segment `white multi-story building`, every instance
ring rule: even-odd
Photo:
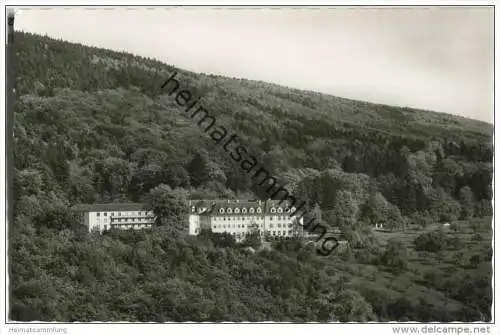
[[[138,229],[151,228],[155,220],[154,214],[150,211],[146,210],[144,204],[138,203],[108,203],[106,204],[84,204],[75,206],[75,210],[81,213],[81,222],[87,227],[89,231],[105,231],[112,228],[125,229]]]
[[[247,235],[253,232],[258,231],[261,236],[273,238],[287,238],[297,236],[303,236],[303,219],[294,217],[296,208],[274,200],[261,201],[257,200],[252,201],[232,200],[191,200],[189,203],[190,211],[188,220],[189,224],[189,235],[197,235],[203,230],[209,230],[215,233],[221,233],[226,232],[234,236],[236,240],[242,240]]]
[[[274,200],[261,201],[257,200],[189,200],[189,213],[187,219],[189,235],[197,235],[203,230],[208,230],[218,234],[226,232],[234,236],[237,241],[242,241],[249,233],[258,232],[261,236],[277,239],[304,236],[303,228],[303,218],[294,216],[296,208],[288,206],[285,202],[281,203]],[[152,228],[156,218],[151,211],[146,210],[145,205],[141,203],[108,203],[106,204],[83,204],[73,207],[76,211],[81,213],[81,221],[89,230],[102,232],[112,228],[125,229],[137,229]]]

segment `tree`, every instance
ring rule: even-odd
[[[340,190],[342,191],[338,191],[337,197],[337,201],[333,209],[334,216],[336,217],[336,225],[343,227],[343,226],[347,227],[352,225],[355,223],[359,213],[359,208],[357,203],[353,197],[352,193],[349,191]]]
[[[341,291],[337,294],[326,298],[328,303],[326,307],[327,311],[329,311],[329,316],[328,321],[353,322],[362,322],[375,321],[376,317],[373,312],[372,307],[359,292],[351,289],[346,289]]]
[[[481,217],[490,216],[493,214],[492,201],[487,199],[483,199],[477,203],[475,208],[475,212],[478,217]]]
[[[414,212],[409,216],[409,220],[411,224],[419,225],[423,228],[427,227],[428,225],[432,224],[433,220],[429,213],[427,212],[421,213],[423,212]]]
[[[380,192],[376,192],[371,195],[367,202],[363,207],[361,217],[363,218],[373,225],[379,224],[384,226],[384,227],[392,230],[398,228],[402,226],[404,222],[398,207],[388,202]]]
[[[154,149],[148,149],[142,148],[135,151],[130,157],[131,161],[136,162],[139,167],[150,164],[160,165],[160,166],[164,163],[167,158],[167,154],[165,152]]]
[[[132,178],[130,186],[132,192],[137,195],[140,196],[147,193],[151,189],[162,183],[163,179],[163,174],[160,166],[155,164],[147,164],[149,165],[144,165],[136,170]]]
[[[15,171],[14,180],[14,195],[18,198],[24,195],[30,196],[39,194],[43,186],[43,179],[41,174],[39,171],[32,169],[26,169],[21,171],[17,170]]]
[[[255,249],[259,248],[262,244],[262,239],[259,228],[253,227],[252,227],[251,231],[248,232],[245,236],[245,238],[242,244],[242,246],[249,246]]]
[[[188,164],[187,166],[187,170],[189,173],[192,185],[196,187],[210,180],[211,167],[210,166],[210,161],[207,154],[202,152],[198,152]]]
[[[407,223],[407,221],[402,216],[398,207],[389,203],[388,208],[388,212],[387,219],[385,227],[386,227],[391,230],[398,229],[402,227],[404,228]]]
[[[83,227],[82,226],[75,213],[68,208],[59,208],[49,209],[34,218],[35,227],[39,228],[39,229],[43,227],[51,229],[61,230],[66,229],[71,229],[76,230]]]
[[[148,210],[152,210],[157,219],[157,224],[162,225],[172,225],[185,223],[188,211],[187,206],[187,201],[188,193],[182,189],[171,189],[168,185],[160,184],[149,192],[146,198]]]
[[[420,234],[414,241],[415,246],[415,250],[420,251],[437,252],[443,250],[446,246],[447,240],[446,235],[442,229],[438,229],[430,232]]]
[[[363,207],[362,212],[362,217],[366,219],[370,224],[375,225],[384,224],[387,220],[388,217],[389,205],[387,201],[380,192],[376,192],[370,196],[367,202]]]
[[[132,168],[128,162],[120,158],[112,157],[108,157],[94,163],[94,185],[102,197],[110,197],[113,199],[121,195],[125,194],[129,186],[129,184],[132,178]]]
[[[401,241],[391,238],[388,242],[386,249],[381,258],[382,264],[388,266],[392,271],[396,273],[400,273],[406,269],[408,261],[407,249],[406,248]]]
[[[456,162],[453,159],[447,158],[438,162],[434,176],[433,180],[435,187],[439,186],[443,188],[447,194],[455,194],[455,190],[457,178],[463,177],[463,168]]]
[[[431,210],[432,215],[437,218],[441,222],[451,222],[457,220],[460,214],[461,207],[460,204],[441,188],[439,188],[432,193]]]
[[[175,164],[173,165],[165,165],[163,168],[163,179],[170,187],[175,188],[179,187],[186,188],[190,187],[190,179],[189,174],[184,167],[180,165]]]
[[[458,193],[458,197],[461,207],[462,205],[462,210],[459,216],[463,219],[470,219],[474,214],[474,206],[475,202],[474,198],[474,194],[470,188],[471,187],[465,186],[460,189],[460,192]]]

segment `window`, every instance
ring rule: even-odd
[[[292,227],[292,224],[290,223],[289,222],[288,227]]]
[[[278,231],[278,235],[281,235],[281,231]]]
[[[234,213],[239,213],[240,212],[239,208],[235,208]]]
[[[262,212],[261,208],[257,208],[257,213],[261,213]]]
[[[241,226],[242,225],[238,224],[238,228],[241,228]]]
[[[294,208],[293,206],[291,209],[292,212],[295,212],[296,210],[295,206]]]
[[[227,213],[232,213],[232,209],[231,208],[227,208]]]
[[[224,209],[222,208],[220,208],[219,213],[224,213]]]
[[[249,212],[252,213],[254,213],[254,208],[250,208]]]
[[[276,231],[272,231],[272,235],[276,235]]]
[[[118,216],[121,216],[121,212],[118,212]]]
[[[105,223],[104,228],[104,230],[107,230],[107,225]]]
[[[292,235],[292,230],[289,230],[288,233],[290,235]]]
[[[97,217],[100,217],[100,213],[98,211],[96,214]]]
[[[273,213],[277,212],[276,211],[276,209],[275,208],[271,208],[270,212]]]
[[[242,211],[242,213],[247,213],[247,209],[245,208],[243,208]]]
[[[107,216],[107,214],[108,213],[104,212],[104,216]]]
[[[277,227],[280,228],[281,228],[281,224],[277,224]]]
[[[275,225],[271,223],[269,226],[271,228],[275,227],[273,226]]]
[[[224,216],[223,220],[225,221],[226,219]]]
[[[272,222],[273,218],[272,216],[268,218],[270,219],[268,220],[271,220]]]
[[[280,213],[284,212],[283,211],[282,208],[278,208],[277,212]]]
[[[289,213],[290,211],[289,207],[288,209],[287,207],[285,210],[286,213]]]

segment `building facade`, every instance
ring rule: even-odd
[[[303,219],[295,217],[293,214],[296,210],[295,206],[290,207],[285,203],[272,200],[263,201],[257,200],[246,201],[238,200],[191,200],[189,203],[189,217],[188,219],[190,235],[197,235],[203,230],[209,230],[215,233],[221,233],[226,232],[234,236],[237,241],[244,239],[246,235],[257,231],[262,237],[266,237],[274,239],[303,236]]]
[[[112,228],[123,229],[138,229],[151,228],[155,220],[154,214],[150,211],[146,210],[144,204],[138,203],[110,203],[106,204],[84,204],[73,207],[75,210],[80,213],[80,221],[87,227],[89,231],[97,231],[102,232]]]
[[[289,207],[285,202],[281,203],[274,200],[261,201],[257,200],[190,200],[187,221],[189,235],[197,235],[204,230],[216,233],[222,233],[226,232],[234,236],[237,241],[241,241],[249,234],[257,232],[263,238],[275,239],[295,237],[307,235],[303,231],[303,218],[298,218],[292,214],[297,210],[293,206]],[[151,211],[146,210],[145,205],[141,203],[109,203],[107,204],[83,204],[75,206],[74,210],[80,213],[80,220],[89,230],[102,232],[113,228],[122,229],[143,229],[152,227],[156,219]]]

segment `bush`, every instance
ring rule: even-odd
[[[414,212],[409,218],[410,224],[412,224],[417,225],[424,228],[429,225],[433,223],[433,222],[432,218],[428,215],[425,215],[421,213],[417,212]]]
[[[445,233],[441,230],[436,230],[434,231],[420,234],[414,241],[415,246],[415,250],[420,251],[436,252],[443,250],[445,245],[446,237]]]
[[[435,231],[420,234],[414,241],[415,246],[415,250],[420,251],[434,252],[438,252],[444,250],[457,250],[463,248],[464,244],[462,240],[456,236],[448,237],[442,229],[434,230]]]

